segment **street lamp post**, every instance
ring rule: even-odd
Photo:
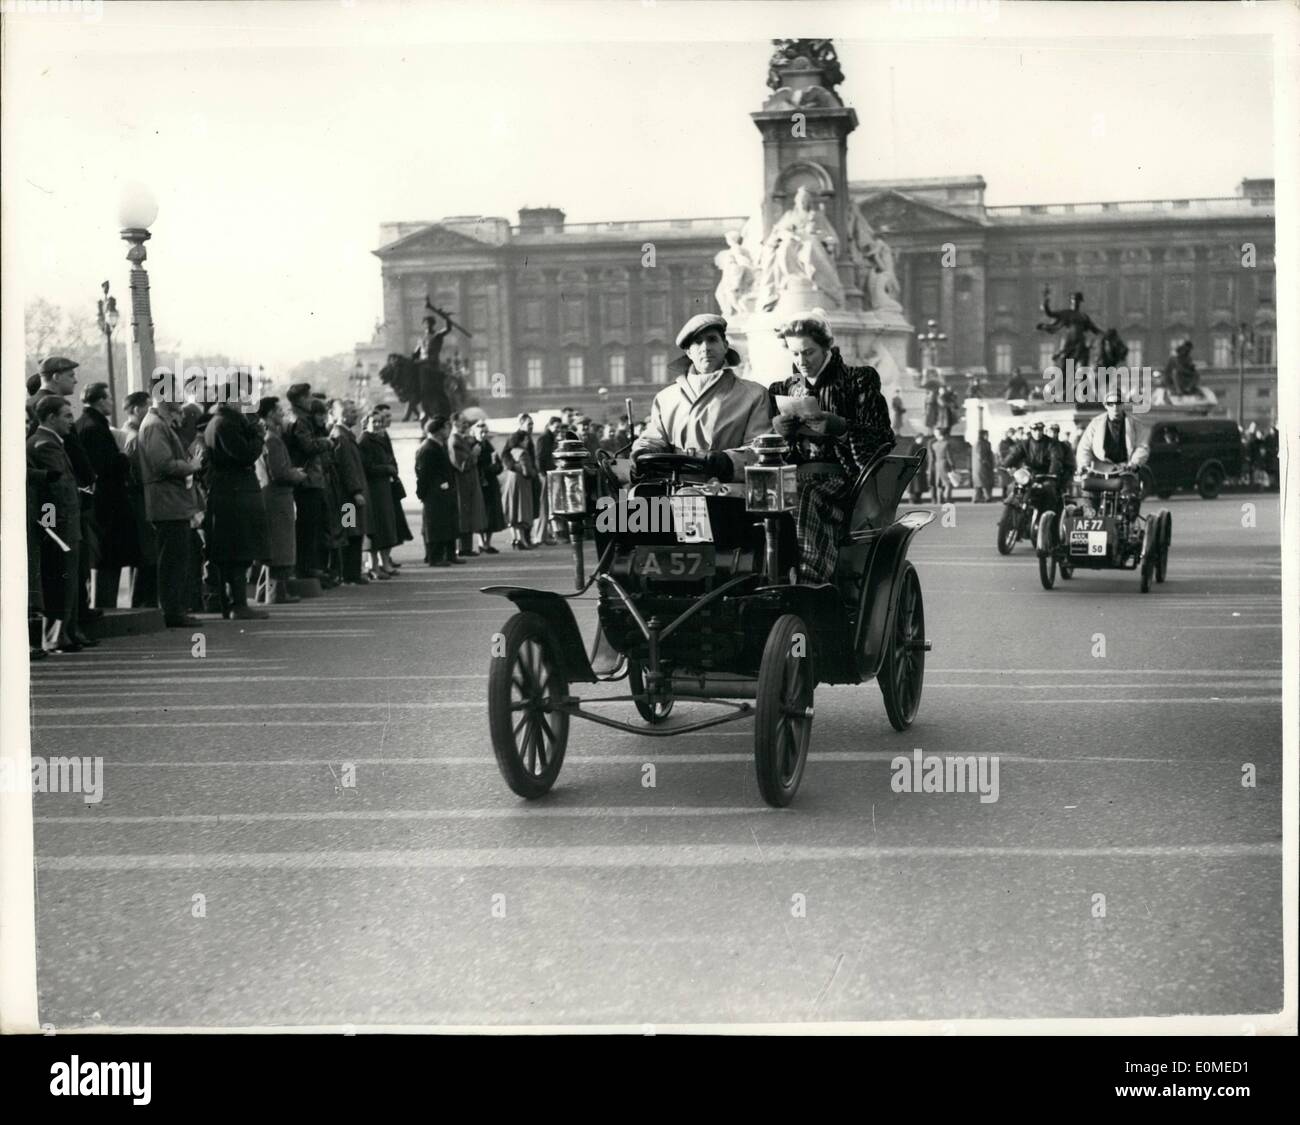
[[[126,258],[132,264],[130,279],[132,324],[132,346],[128,353],[128,384],[131,390],[147,390],[145,379],[152,380],[156,365],[153,326],[151,314],[148,276],[143,265],[147,257],[144,244],[151,237],[149,228],[157,218],[158,203],[148,189],[138,184],[129,184],[123,189],[119,209],[122,239],[131,245]]]
[[[109,295],[110,281],[104,281],[101,287],[104,296],[98,300],[98,325],[106,340],[107,371],[110,399],[112,406],[111,424],[116,425],[118,406],[113,361],[112,334],[120,320],[115,297]]]
[[[1232,342],[1238,371],[1238,407],[1237,418],[1238,424],[1244,428],[1244,366],[1248,357],[1253,363],[1253,358],[1255,339],[1253,329],[1247,322],[1242,321],[1233,329]]]
[[[938,323],[933,317],[926,321],[926,331],[917,334],[917,340],[921,348],[922,382],[927,369],[937,367],[937,354],[938,346],[948,338],[946,334],[938,330]]]

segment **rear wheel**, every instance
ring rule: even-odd
[[[758,678],[754,735],[757,782],[764,800],[771,806],[782,807],[790,804],[801,782],[811,738],[815,681],[812,656],[812,640],[807,627],[798,615],[786,614],[778,618],[766,641]]]
[[[906,730],[912,723],[918,710],[923,686],[926,644],[923,600],[919,579],[912,564],[907,562],[899,580],[898,603],[885,659],[877,679],[882,691],[887,716],[892,726],[899,731]]]
[[[491,740],[500,771],[511,789],[520,796],[534,800],[549,791],[559,774],[567,745],[568,715],[550,708],[568,695],[568,686],[555,657],[551,630],[543,618],[534,613],[517,613],[507,621],[500,638],[500,655],[493,656],[489,672],[489,724]]]
[[[998,525],[997,540],[997,548],[1000,555],[1009,555],[1014,547],[1018,537],[1017,510],[1007,504],[1004,508]]]
[[[1219,495],[1225,478],[1222,468],[1217,465],[1206,465],[1201,471],[1197,480],[1197,488],[1200,496],[1204,499],[1214,499]]]
[[[1156,563],[1155,578],[1158,583],[1164,583],[1166,575],[1168,555],[1172,529],[1172,515],[1169,511],[1165,510],[1160,513],[1161,531],[1159,552]]]
[[[1050,512],[1045,512],[1039,524],[1037,545],[1038,563],[1040,578],[1043,588],[1049,590],[1054,587],[1057,567],[1057,560],[1055,550],[1055,520]]]
[[[639,714],[647,723],[656,724],[666,719],[673,709],[674,701],[671,697],[656,697],[653,701],[645,695],[644,667],[638,660],[630,660],[628,667],[629,685],[634,696],[634,704]]]

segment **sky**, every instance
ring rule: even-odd
[[[520,206],[559,205],[573,222],[750,214],[761,200],[762,149],[749,113],[761,108],[773,35],[833,36],[847,80],[838,91],[861,121],[848,146],[853,179],[980,174],[991,204],[1233,195],[1241,178],[1274,175],[1273,59],[1266,5],[1018,4],[949,0],[782,4],[589,0],[583,3],[380,3],[373,0],[305,0],[301,3],[162,3],[105,5],[100,14],[6,14],[3,106],[5,266],[11,294],[93,309],[102,279],[125,295],[129,268],[118,236],[117,203],[123,181],[146,182],[160,203],[148,257],[157,335],[193,354],[218,352],[277,371],[367,339],[381,310],[378,224],[469,214],[516,216]]]

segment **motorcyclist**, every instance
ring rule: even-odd
[[[1146,462],[1149,452],[1146,437],[1132,417],[1128,415],[1123,397],[1117,391],[1107,393],[1104,401],[1105,411],[1089,423],[1078,445],[1078,474],[1083,477],[1090,471],[1104,471],[1122,467],[1134,470],[1133,474],[1123,478],[1122,492],[1130,501],[1140,496],[1141,487],[1136,474],[1137,468]],[[1099,507],[1100,493],[1094,490],[1088,490],[1094,508]]]
[[[1062,489],[1073,476],[1077,467],[1074,447],[1069,441],[1061,438],[1061,426],[1054,422],[1048,429],[1048,434],[1051,440],[1057,444],[1061,455],[1061,472],[1059,480]]]
[[[1031,424],[1029,438],[1014,444],[1003,460],[1002,466],[1007,469],[1014,469],[1022,465],[1037,476],[1048,476],[1052,480],[1041,483],[1045,502],[1043,509],[1059,512],[1061,505],[1059,482],[1062,470],[1062,457],[1060,444],[1045,436],[1045,425],[1039,419]]]

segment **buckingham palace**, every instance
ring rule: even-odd
[[[1034,328],[1045,285],[1060,305],[1077,289],[1096,324],[1117,328],[1129,349],[1128,365],[1161,367],[1177,343],[1190,338],[1202,380],[1235,415],[1239,373],[1244,377],[1245,420],[1273,421],[1277,410],[1273,179],[1243,179],[1233,197],[989,206],[982,176],[881,181],[849,181],[851,204],[894,248],[901,303],[916,330],[943,336],[925,362],[942,373],[974,376],[995,392],[1016,371],[1033,376],[1049,363],[1054,342]],[[474,392],[493,415],[564,401],[603,419],[628,395],[645,401],[666,378],[676,327],[698,311],[717,311],[718,256],[745,216],[569,223],[562,208],[521,208],[516,224],[503,217],[454,216],[435,221],[385,223],[379,232],[384,314],[372,340],[357,345],[357,360],[373,377],[389,352],[411,352],[421,332],[425,301],[452,311],[470,334],[448,338],[448,355],[464,360]],[[908,344],[908,365],[921,368],[920,343]]]

